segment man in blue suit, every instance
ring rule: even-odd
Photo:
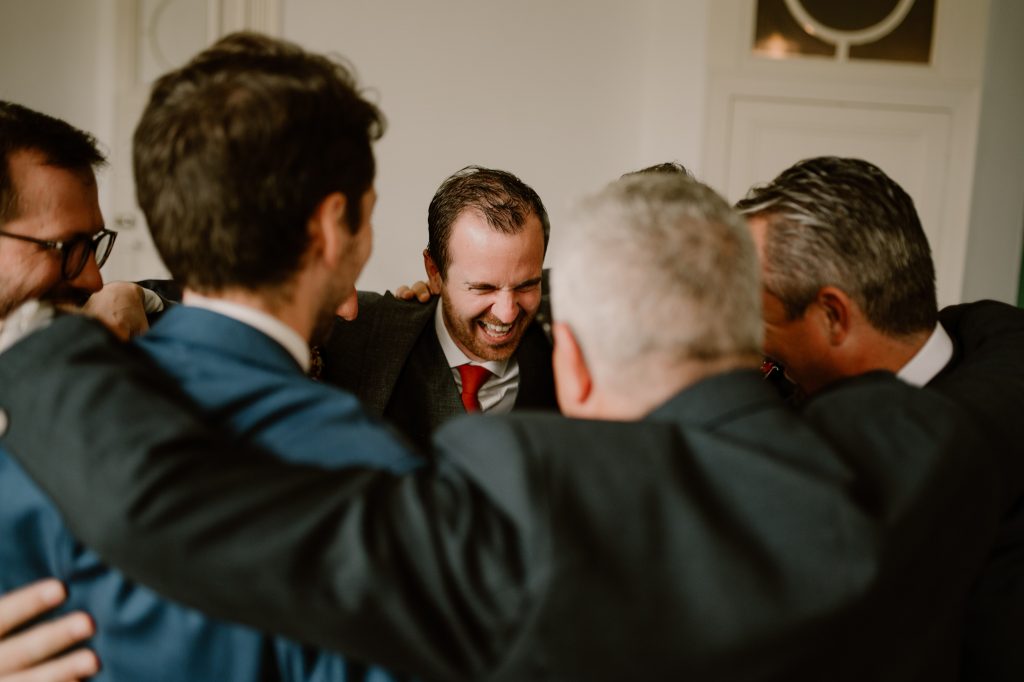
[[[163,259],[186,288],[185,305],[168,312],[140,345],[207,412],[209,420],[288,460],[328,467],[357,465],[403,473],[421,464],[402,442],[365,415],[354,396],[307,380],[310,338],[328,328],[336,313],[352,316],[355,299],[354,281],[370,253],[374,163],[370,145],[383,128],[379,111],[359,96],[352,76],[342,66],[291,45],[251,35],[237,35],[221,41],[184,68],[159,80],[135,136],[137,193]],[[309,680],[390,679],[390,674],[221,622],[167,601],[107,567],[73,537],[48,499],[11,458],[0,456],[0,588],[9,589],[51,574],[69,585],[68,608],[86,609],[97,622],[91,645],[105,666],[97,679],[232,680],[295,679]],[[60,289],[72,291],[80,279],[91,292],[98,288],[103,238],[90,232],[81,242],[83,269],[67,273],[72,252],[65,248],[50,269],[61,272]],[[333,447],[342,431],[358,446],[339,451]],[[254,546],[254,580],[258,580],[259,549]],[[79,147],[92,141],[79,133]],[[54,235],[72,244],[73,235]]]
[[[311,340],[329,329],[336,315],[355,317],[355,281],[371,251],[374,163],[370,143],[381,131],[382,119],[375,107],[358,96],[350,75],[338,65],[293,46],[256,36],[228,37],[158,83],[136,131],[135,162],[138,196],[157,248],[176,280],[184,285],[184,305],[170,309],[138,343],[180,386],[215,424],[289,461],[332,468],[362,466],[404,473],[422,462],[397,438],[366,415],[353,395],[308,379]],[[334,655],[299,655],[279,643],[277,654],[288,675],[346,680],[361,674]],[[267,188],[239,202],[237,187]],[[252,95],[262,87],[272,88],[270,102]],[[232,102],[212,114],[214,101]],[[370,678],[387,677],[381,670],[370,670]],[[199,143],[182,149],[182,137]],[[274,81],[281,71],[288,74],[283,83]]]
[[[103,656],[104,669],[96,679],[136,679],[144,675],[164,679],[267,679],[272,640],[248,628],[218,623],[193,610],[173,605],[147,589],[133,585],[120,572],[109,570],[67,530],[57,510],[12,458],[0,448],[0,591],[5,592],[41,577],[55,576],[66,584],[69,597],[60,611],[88,610],[98,626],[90,645]],[[98,203],[94,170],[105,162],[92,137],[64,122],[12,103],[0,103],[0,292],[0,310],[3,314],[26,298],[38,297],[76,305],[103,286],[99,270],[112,245],[114,235],[105,228]]]

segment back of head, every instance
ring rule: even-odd
[[[468,209],[479,212],[496,231],[514,235],[521,231],[530,215],[536,215],[542,225],[545,248],[549,240],[550,224],[546,209],[537,193],[513,174],[506,171],[475,166],[467,166],[447,178],[437,190],[428,207],[428,252],[444,278],[451,260],[449,245],[453,225],[461,214]]]
[[[94,137],[61,120],[11,102],[0,101],[0,196],[0,226],[18,216],[17,192],[12,180],[9,163],[12,155],[18,152],[31,152],[39,154],[45,164],[80,174],[84,181],[91,182],[93,171],[105,164],[104,155],[99,151]]]
[[[362,97],[350,70],[341,64],[287,42],[252,33],[237,33],[226,37],[157,81],[134,136],[134,166],[138,201],[147,218],[157,248],[174,278],[199,292],[235,287],[256,290],[284,284],[297,272],[308,244],[307,222],[319,203],[331,193],[340,192],[346,196],[348,229],[355,231],[361,224],[360,199],[373,182],[376,167],[370,143],[383,133],[383,118],[377,108]]]
[[[747,217],[766,220],[767,230],[763,252],[763,276],[765,288],[781,300],[790,318],[799,317],[823,286],[836,286],[854,299],[874,328],[893,337],[931,329],[937,321],[934,268],[928,243],[911,198],[901,187],[876,166],[858,159],[820,156],[797,163],[768,184],[754,187],[736,208]]]
[[[671,371],[672,366],[692,362],[710,363],[739,356],[758,356],[762,344],[762,325],[756,253],[744,220],[714,191],[683,173],[641,173],[626,175],[583,203],[573,220],[560,232],[559,245],[552,268],[552,309],[556,320],[570,325],[596,379],[612,384],[644,365]]]
[[[624,176],[643,174],[665,173],[682,175],[692,179],[695,176],[682,164],[678,162],[663,162],[643,168],[639,170],[624,174]]]

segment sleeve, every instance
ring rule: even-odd
[[[7,427],[0,441],[59,504],[74,533],[129,576],[171,597],[215,615],[428,678],[475,679],[494,667],[514,636],[526,577],[521,529],[468,476],[445,464],[404,477],[355,467],[332,471],[286,463],[206,429],[190,404],[137,350],[119,345],[93,322],[64,317],[0,355],[0,408],[6,413]]]

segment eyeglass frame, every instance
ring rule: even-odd
[[[61,273],[63,279],[69,281],[79,276],[86,266],[90,255],[95,255],[97,267],[102,267],[109,257],[116,239],[118,232],[104,228],[94,234],[90,235],[80,234],[65,240],[45,240],[0,230],[0,237],[7,237],[35,244],[49,250],[58,250],[61,254]],[[85,255],[75,267],[74,272],[69,272],[68,258],[77,245],[87,243],[89,248],[85,251]],[[109,235],[110,242],[103,254],[99,254],[97,250],[101,241]]]

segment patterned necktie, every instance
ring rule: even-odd
[[[461,377],[462,383],[461,399],[467,412],[477,412],[481,411],[481,406],[477,396],[480,388],[492,374],[491,372],[484,367],[470,364],[464,364],[457,367]]]
[[[318,346],[310,346],[310,367],[307,373],[308,377],[316,381],[320,380],[322,375],[323,365],[322,355]]]

